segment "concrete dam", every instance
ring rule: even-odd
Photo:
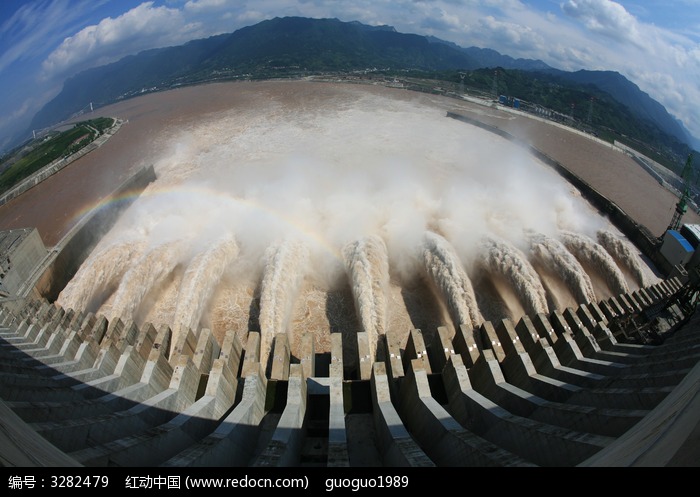
[[[331,334],[331,353],[316,353],[312,334],[303,334],[297,357],[291,355],[287,333],[274,335],[269,372],[261,364],[261,334],[251,330],[243,346],[233,329],[220,344],[208,329],[184,332],[176,339],[169,326],[153,327],[68,310],[34,299],[13,312],[6,306],[2,313],[2,405],[4,422],[13,427],[15,443],[3,443],[4,459],[21,466],[239,466],[262,467],[287,466],[398,466],[665,466],[681,460],[695,449],[687,444],[689,407],[697,401],[697,320],[683,303],[685,288],[675,278],[620,297],[513,321],[485,322],[475,328],[462,326],[452,338],[442,326],[429,340],[424,332],[412,328],[403,347],[393,346],[391,328],[378,340],[375,360],[371,360],[370,337],[367,332],[356,333],[360,378],[348,381],[344,374],[345,353],[340,334]],[[612,326],[655,305],[665,309],[671,327],[664,341],[645,343],[636,331]],[[660,441],[648,434],[674,422]]]
[[[164,154],[113,192],[113,209],[94,210],[58,245],[45,250],[28,231],[7,236],[7,261],[22,261],[2,267],[9,288],[0,308],[0,404],[7,433],[0,450],[9,466],[168,467],[291,467],[684,466],[697,464],[698,385],[696,303],[698,282],[694,272],[681,278],[655,267],[649,234],[584,184],[564,183],[552,168],[498,140],[498,153],[477,144],[502,139],[483,129],[472,139],[470,126],[414,102],[343,89],[313,94],[344,110],[337,116],[315,115],[301,121],[295,101],[269,103],[275,113],[260,113],[255,104],[191,127],[170,141],[157,143]],[[410,126],[430,124],[419,141]]]

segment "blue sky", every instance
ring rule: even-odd
[[[573,71],[581,69],[618,71],[666,107],[671,114],[680,119],[694,136],[700,137],[700,0],[648,1],[574,0],[320,0],[81,0],[0,0],[0,150],[10,132],[27,126],[35,113],[59,92],[65,79],[82,70],[115,61],[122,57],[145,49],[182,44],[191,39],[231,32],[266,19],[285,16],[332,17],[345,21],[393,25],[399,32],[432,35],[465,47],[492,48],[508,56],[539,59],[556,68]]]

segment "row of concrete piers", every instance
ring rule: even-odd
[[[669,307],[665,339],[650,345],[618,325],[670,299],[684,288],[676,277],[632,293],[546,315],[525,316],[516,323],[506,319],[471,329],[460,327],[452,336],[445,326],[429,333],[414,328],[403,345],[388,333],[379,343],[376,362],[371,363],[366,333],[357,333],[357,374],[349,375],[341,335],[331,334],[331,352],[316,353],[313,334],[304,335],[299,354],[291,355],[287,334],[276,334],[269,366],[260,365],[260,333],[250,331],[243,343],[232,330],[220,344],[208,329],[175,333],[167,326],[141,326],[62,308],[41,300],[6,302],[0,316],[0,393],[3,422],[15,435],[0,445],[3,458],[18,465],[137,466],[339,467],[348,466],[664,466],[680,464],[690,449],[687,440],[700,418],[699,411],[677,407],[698,402],[700,329],[679,307]],[[666,426],[662,451],[658,437],[647,436],[660,425]],[[692,414],[699,419],[678,421]]]

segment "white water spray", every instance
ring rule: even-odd
[[[425,269],[447,303],[456,325],[464,324],[469,328],[479,327],[483,322],[483,318],[479,309],[471,281],[468,276],[453,248],[445,238],[433,232],[426,232],[424,236],[422,252]]]
[[[93,311],[92,307],[101,305],[100,300],[107,297],[119,285],[119,281],[126,272],[133,261],[139,254],[143,248],[143,243],[128,241],[123,241],[108,246],[102,250],[91,255],[83,264],[75,275],[58,296],[57,303],[66,309]]]
[[[597,240],[614,259],[621,266],[626,268],[632,275],[640,287],[646,287],[651,284],[643,268],[643,263],[640,259],[638,252],[627,243],[608,230],[599,230],[597,233]]]
[[[597,300],[592,282],[590,278],[574,255],[569,252],[562,242],[551,237],[541,234],[533,233],[528,236],[530,243],[530,255],[534,261],[552,271],[562,279],[574,296],[577,303],[581,304]]]
[[[490,274],[500,274],[508,281],[521,301],[527,313],[533,315],[538,313],[549,314],[549,309],[547,304],[546,293],[538,274],[522,252],[517,248],[502,240],[489,236],[482,238],[476,262],[476,266]]]
[[[378,337],[386,333],[387,313],[387,294],[389,282],[389,268],[387,250],[384,240],[376,235],[369,235],[346,245],[342,252],[346,267],[347,273],[351,281],[351,286],[362,331],[367,332],[370,346],[370,360],[374,362],[376,355]]]
[[[123,321],[136,320],[138,312],[144,299],[149,292],[156,290],[161,283],[168,278],[181,261],[184,247],[180,240],[157,246],[144,254],[125,274],[114,298],[108,318],[118,317]]]
[[[226,269],[239,252],[238,246],[232,234],[227,233],[204,251],[196,255],[189,264],[185,272],[178,292],[176,308],[173,323],[173,329],[177,330],[181,327],[187,329],[196,330],[216,288]]]
[[[568,231],[562,231],[560,235],[562,241],[567,248],[583,265],[600,270],[605,278],[607,284],[610,290],[616,295],[628,293],[629,290],[624,276],[620,269],[611,255],[599,244],[589,237],[585,235]]]

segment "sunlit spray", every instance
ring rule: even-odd
[[[389,269],[386,245],[382,238],[376,235],[369,235],[348,244],[343,249],[343,256],[351,286],[362,331],[367,332],[370,348],[370,358],[373,362],[376,355],[378,337],[385,334],[387,319],[387,290],[389,282]]]
[[[177,297],[177,301],[173,324],[173,330],[183,328],[195,331],[199,328],[199,324],[204,312],[208,307],[213,293],[231,262],[239,253],[238,246],[233,235],[226,233],[205,250],[197,254],[189,263],[184,273]]]
[[[330,328],[364,330],[378,338],[389,322],[411,323],[411,317],[434,311],[434,302],[423,309],[425,299],[417,298],[402,284],[427,279],[455,323],[478,326],[483,320],[469,275],[475,261],[487,256],[487,267],[508,277],[531,311],[546,309],[540,284],[526,262],[529,258],[564,280],[578,298],[591,298],[589,283],[570,257],[549,242],[530,244],[522,234],[528,230],[558,239],[558,230],[589,233],[608,224],[558,175],[519,146],[489,132],[446,117],[445,111],[462,105],[452,99],[373,87],[293,82],[268,82],[249,87],[231,85],[236,103],[205,116],[185,116],[152,133],[153,152],[141,159],[154,165],[157,179],[130,205],[62,292],[57,302],[72,307],[92,307],[125,320],[152,316],[191,327],[209,322],[219,340],[231,329],[244,338],[248,331],[261,331],[267,352],[274,333],[305,323],[305,331],[315,333],[317,345],[329,342]],[[570,237],[566,250],[580,259],[587,250],[597,255],[590,267],[603,263],[615,292],[625,289],[612,256],[602,259],[595,246]],[[508,245],[480,245],[483,236],[493,236]],[[222,234],[234,237],[237,249],[222,240]],[[417,308],[400,307],[392,295]],[[308,251],[307,265],[295,261]],[[508,259],[514,247],[524,252]]]
[[[302,241],[294,239],[285,239],[280,242],[273,244],[266,250],[265,263],[260,295],[260,314],[259,318],[261,338],[261,363],[266,365],[275,335],[290,332],[290,319],[295,301],[304,278],[308,271],[309,252],[308,248]]]
[[[549,314],[545,291],[538,274],[522,252],[514,246],[496,237],[490,235],[484,237],[480,243],[476,265],[480,270],[488,273],[501,275],[511,286],[528,314],[533,315],[538,313]]]
[[[574,296],[577,303],[582,304],[588,302],[597,301],[593,285],[589,276],[584,270],[580,263],[561,241],[543,234],[529,233],[530,249],[529,253],[532,260],[554,272],[562,279]]]
[[[597,233],[597,240],[614,259],[618,265],[627,269],[632,275],[639,286],[645,287],[650,285],[649,278],[644,269],[644,263],[642,262],[638,253],[631,245],[618,237],[610,231],[606,230],[599,230]]]
[[[563,231],[560,236],[561,240],[570,252],[584,264],[590,267],[599,269],[603,275],[610,290],[616,295],[628,293],[628,285],[622,272],[611,255],[599,244],[596,241],[585,235],[568,231]]]
[[[435,285],[450,310],[456,325],[464,325],[468,328],[478,327],[482,324],[483,318],[479,310],[471,281],[454,250],[445,238],[433,232],[426,232],[424,236],[422,254],[426,272],[429,278]]]

